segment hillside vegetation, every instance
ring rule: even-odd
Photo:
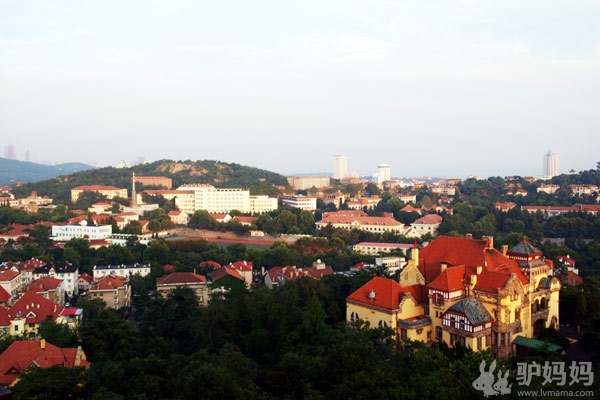
[[[56,203],[70,203],[70,190],[75,187],[83,185],[107,185],[131,189],[132,183],[132,173],[141,176],[164,176],[172,179],[174,189],[183,184],[198,183],[210,184],[216,187],[234,187],[250,189],[251,194],[268,194],[275,195],[279,192],[274,186],[287,186],[287,179],[283,175],[260,169],[233,163],[226,163],[212,160],[182,161],[161,160],[151,163],[138,165],[128,168],[117,168],[109,167],[78,172],[35,183],[23,184],[13,190],[15,196],[20,197],[28,195],[32,191],[36,191],[41,196],[47,196],[53,198]],[[136,184],[137,191],[144,190],[141,185]]]

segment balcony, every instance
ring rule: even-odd
[[[500,333],[520,333],[523,331],[522,324],[520,320],[515,320],[514,322],[507,324],[503,323],[499,323],[495,320],[493,327],[494,331]]]
[[[532,324],[541,319],[546,320],[548,319],[549,311],[548,309],[542,309],[535,312],[532,312]]]

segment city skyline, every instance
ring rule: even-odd
[[[81,162],[99,166],[116,166],[120,160],[216,160],[247,165],[288,175],[330,172],[332,154],[346,154],[350,170],[362,175],[372,174],[383,160],[389,164],[395,176],[541,176],[539,159],[550,147],[559,153],[562,172],[594,169],[600,140],[594,129],[600,124],[598,89],[600,85],[600,29],[596,20],[600,7],[596,2],[472,2],[467,0],[436,2],[434,7],[416,2],[292,1],[275,5],[264,1],[215,3],[183,1],[108,1],[99,3],[34,2],[4,2],[0,23],[0,130],[5,141],[15,147],[18,160],[28,151],[30,161],[44,163]]]

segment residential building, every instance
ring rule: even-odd
[[[287,178],[288,184],[296,190],[306,190],[310,189],[314,187],[319,188],[329,187],[331,178],[328,176],[292,176]]]
[[[11,344],[5,351],[0,354],[0,387],[10,387],[15,383],[21,373],[30,368],[49,368],[55,366],[66,368],[70,368],[81,367],[86,368],[90,366],[80,345],[76,348],[60,348],[49,343],[44,339],[38,340],[16,341]]]
[[[16,208],[23,209],[28,212],[37,212],[39,207],[47,206],[52,205],[53,199],[46,197],[39,197],[36,191],[32,191],[30,195],[25,198],[12,199],[8,202],[11,208]],[[0,199],[0,201],[4,201],[6,199]]]
[[[250,261],[235,261],[237,262],[229,263],[228,267],[233,269],[239,273],[243,277],[246,287],[249,289],[253,282],[253,263]]]
[[[129,279],[118,275],[107,275],[93,281],[88,291],[88,295],[90,299],[100,299],[104,301],[106,305],[106,308],[111,308],[117,310],[126,307],[130,307],[131,303],[131,289]]]
[[[404,203],[416,203],[416,195],[412,194],[408,194],[396,193],[398,194],[394,194],[394,196]]]
[[[88,291],[93,281],[93,276],[85,272],[80,274],[78,281],[78,287],[79,293],[84,293]]]
[[[145,186],[159,186],[165,189],[172,189],[172,179],[167,177],[161,176],[143,176],[133,175],[134,182],[139,183]]]
[[[287,281],[291,280],[295,280],[306,277],[319,280],[323,277],[335,273],[331,267],[325,265],[321,260],[317,260],[312,267],[298,268],[295,266],[288,266],[284,267],[276,266],[266,271],[264,278],[265,285],[270,289],[282,285]]]
[[[157,294],[166,298],[171,291],[179,287],[188,287],[193,290],[201,306],[208,306],[208,292],[207,281],[204,276],[190,272],[174,272],[157,279]]]
[[[517,205],[516,203],[512,202],[496,202],[495,204],[495,208],[503,212],[507,212],[516,207]]]
[[[58,305],[47,299],[41,295],[31,291],[26,291],[8,310],[8,316],[11,322],[9,330],[9,334],[13,336],[19,336],[24,335],[29,339],[35,339],[40,325],[48,316],[52,322],[59,322],[59,317],[65,308]]]
[[[226,223],[232,220],[232,216],[228,213],[210,213],[209,215],[217,221],[217,222],[222,223]]]
[[[64,281],[64,289],[66,296],[71,297],[79,293],[79,267],[69,263],[57,264],[48,263],[33,270],[33,278],[38,279],[49,276],[50,277]]]
[[[543,165],[543,176],[546,178],[552,178],[559,175],[559,162],[557,154],[553,153],[549,150],[544,156]]]
[[[404,235],[408,237],[420,237],[429,234],[434,237],[438,235],[438,229],[441,224],[443,220],[442,216],[435,214],[428,214],[420,218],[419,218],[410,224],[410,230],[405,231]]]
[[[95,192],[106,197],[108,199],[112,199],[116,197],[123,198],[128,198],[128,194],[127,189],[122,189],[112,186],[91,185],[89,186],[79,186],[71,189],[71,202],[75,203],[83,192],[89,191],[90,192]]]
[[[185,211],[191,214],[197,210],[205,210],[211,213],[228,213],[235,210],[245,213],[250,212],[250,195],[248,190],[237,188],[215,188],[214,186],[206,184],[186,184],[177,188],[177,190],[190,191],[194,192],[194,201],[193,210],[189,210],[178,206],[180,210]]]
[[[54,278],[50,276],[48,276],[41,278],[37,279],[30,283],[27,290],[32,291],[40,295],[58,305],[63,306],[65,305],[65,296],[64,281],[59,279]]]
[[[590,196],[596,193],[596,194],[599,193],[600,189],[595,185],[582,185],[572,184],[574,185],[569,185],[569,187],[571,191],[573,196]]]
[[[316,210],[317,206],[317,198],[314,196],[289,195],[283,195],[281,199],[283,205],[287,205],[292,207],[307,211],[312,211]]]
[[[521,210],[526,211],[530,213],[542,212],[546,218],[553,217],[568,213],[575,213],[580,212],[589,214],[594,215],[598,215],[600,212],[600,205],[580,204],[576,204],[571,206],[521,206]]]
[[[342,155],[334,155],[333,174],[333,179],[338,179],[340,180],[349,177],[348,170],[348,161],[346,156]]]
[[[334,204],[337,209],[340,209],[343,204],[345,204],[346,200],[346,196],[342,193],[339,190],[338,192],[330,194],[324,194],[322,197],[324,204]]]
[[[246,283],[244,277],[236,270],[228,266],[224,266],[215,270],[212,275],[212,282],[210,286],[210,295],[211,299],[219,297],[224,297],[230,294],[234,296],[243,292],[246,287]]]
[[[406,255],[408,250],[415,246],[411,244],[397,243],[371,242],[362,242],[355,244],[352,248],[354,252],[371,255],[377,255],[387,253],[394,251],[399,251]]]
[[[556,184],[543,184],[539,187],[538,187],[536,191],[539,193],[539,192],[543,192],[549,194],[553,194],[560,189],[560,186]]]
[[[116,276],[125,278],[129,278],[135,275],[138,275],[142,277],[150,274],[151,269],[150,265],[142,264],[134,263],[136,264],[106,265],[95,265],[93,268],[93,280],[96,281],[106,276]]]
[[[0,286],[10,295],[11,299],[16,299],[18,290],[22,288],[25,283],[24,278],[19,271],[9,270],[4,270],[0,271]]]
[[[52,234],[51,239],[54,241],[68,241],[74,238],[86,238],[92,240],[109,238],[112,234],[112,225],[88,226],[86,220],[82,220],[78,225],[52,225]]]
[[[408,312],[401,307],[398,311],[398,318],[390,321],[397,324],[397,334],[399,338],[434,342],[443,341],[451,345],[461,344],[476,350],[490,349],[499,357],[509,357],[513,355],[515,342],[519,337],[532,338],[537,336],[543,328],[559,327],[559,292],[561,284],[553,275],[553,262],[543,257],[541,251],[525,241],[510,249],[504,245],[501,252],[493,248],[493,238],[485,237],[481,240],[441,236],[434,240],[420,251],[416,246],[413,250],[410,259],[401,272],[396,291],[409,292],[416,302],[409,303]],[[349,296],[347,306],[347,322],[353,325],[359,319],[371,322],[372,301],[388,294],[373,286],[367,290],[363,288]],[[386,317],[395,305],[394,301],[388,305]]]
[[[249,196],[249,206],[250,208],[249,212],[255,214],[261,214],[269,212],[278,209],[278,198],[271,197],[264,195]]]
[[[353,210],[363,210],[365,209],[370,210],[374,209],[382,200],[378,195],[374,195],[370,197],[352,198],[348,199],[347,204],[347,208]]]
[[[169,217],[173,223],[173,224],[178,225],[187,225],[188,221],[188,215],[186,212],[177,210],[173,210],[168,213]]]
[[[323,213],[321,220],[316,222],[317,229],[321,229],[330,224],[335,228],[347,229],[348,230],[357,229],[377,233],[392,232],[403,233],[405,229],[404,224],[391,217],[374,217],[368,216],[362,211],[343,211]]]
[[[457,192],[457,188],[456,186],[436,185],[431,185],[430,184],[429,189],[433,193],[440,195],[453,196],[455,196]]]
[[[241,216],[236,216],[231,219],[234,221],[241,224],[241,225],[251,227],[253,223],[255,223],[258,218],[259,217]]]

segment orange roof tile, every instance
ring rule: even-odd
[[[393,311],[398,309],[402,297],[408,294],[414,297],[419,296],[417,289],[411,286],[402,286],[397,282],[389,278],[375,277],[348,296],[345,300],[355,302],[366,305],[369,305],[385,309],[389,311]]]
[[[46,317],[51,316],[53,322],[63,309],[63,307],[57,305],[40,295],[32,291],[27,291],[10,307],[8,312],[11,319],[22,318],[26,318],[26,323],[37,324],[41,323]]]

